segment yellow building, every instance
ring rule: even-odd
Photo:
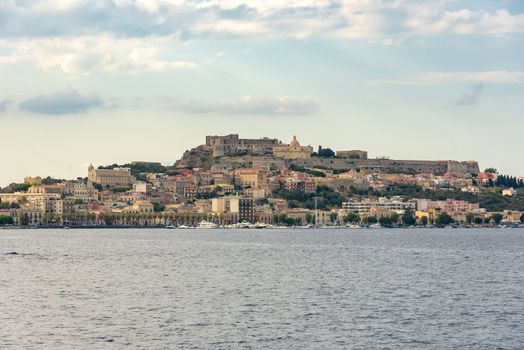
[[[286,159],[293,159],[310,158],[313,151],[313,148],[310,146],[301,146],[294,135],[293,138],[289,144],[280,144],[273,147],[273,156],[280,157]]]
[[[138,200],[140,201],[136,201],[133,205],[123,208],[124,213],[125,212],[138,213],[142,214],[147,213],[153,213],[154,211],[154,205],[151,203],[147,201],[143,200]]]
[[[93,183],[97,183],[104,186],[128,186],[133,183],[133,179],[130,168],[124,168],[102,169],[95,169],[91,164],[88,169],[88,180]]]

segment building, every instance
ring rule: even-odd
[[[76,200],[81,200],[84,202],[92,202],[98,200],[98,190],[82,181],[67,181],[65,184],[65,189],[64,194]]]
[[[152,190],[152,185],[148,183],[143,182],[133,183],[133,192],[141,193],[145,195],[147,195],[151,194]]]
[[[39,176],[33,177],[27,176],[24,178],[24,182],[25,184],[34,185],[38,185],[42,184],[42,178]]]
[[[261,169],[251,168],[249,169],[237,169],[234,173],[234,177],[235,183],[244,187],[259,188],[263,188],[267,187],[267,172]]]
[[[138,200],[140,201],[136,201],[133,205],[123,208],[123,212],[138,213],[142,214],[149,213],[153,213],[154,211],[154,205],[151,203],[147,201],[143,200]]]
[[[506,188],[502,190],[502,195],[504,196],[508,196],[513,197],[517,195],[518,194],[516,190],[513,188]]]
[[[229,197],[220,197],[218,198],[212,198],[211,203],[211,210],[213,213],[220,214],[230,212],[230,206]]]
[[[240,222],[245,221],[253,223],[256,222],[255,209],[255,203],[254,199],[250,198],[244,198],[234,197],[230,199],[230,213],[238,213],[238,217]]]
[[[358,201],[350,201],[342,203],[342,209],[347,211],[354,212],[360,214],[366,214],[370,212],[378,210],[378,209],[386,211],[394,211],[398,213],[403,213],[406,209],[410,209],[414,210],[416,208],[416,204],[411,201],[403,202],[400,197],[396,197],[390,198],[383,197],[376,199],[370,199],[370,198]]]
[[[245,154],[243,155],[251,154],[258,155],[271,154],[273,147],[280,142],[276,139],[270,139],[266,137],[259,139],[240,139],[238,134],[229,134],[231,135],[219,136],[206,136],[206,146],[212,148],[212,155],[215,157],[227,156]]]
[[[88,179],[91,183],[95,183],[99,184],[103,186],[111,187],[124,186],[129,186],[133,183],[134,179],[131,173],[131,169],[129,168],[98,169],[95,169],[91,164],[88,169]]]
[[[368,153],[367,151],[357,150],[350,150],[346,151],[337,151],[336,153],[337,157],[341,158],[352,159],[368,159]]]
[[[310,146],[301,146],[295,135],[289,144],[280,144],[273,147],[273,156],[288,159],[299,159],[310,158],[313,152],[313,148]]]
[[[426,199],[416,199],[416,207],[417,211],[426,212],[444,212],[450,215],[464,214],[470,212],[477,212],[480,208],[479,203],[471,203],[466,201],[449,199],[442,201],[434,201]]]

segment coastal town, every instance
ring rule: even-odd
[[[364,150],[339,150],[301,145],[295,136],[287,143],[272,138],[244,139],[235,134],[221,136],[206,136],[205,143],[187,151],[172,165],[166,166],[156,162],[137,161],[127,164],[89,166],[84,177],[71,180],[53,178],[34,174],[0,189],[0,226],[4,228],[21,227],[139,227],[186,228],[351,227],[518,227],[524,225],[524,177],[501,174],[494,168],[480,169],[477,161],[454,161],[393,160],[386,157],[370,158]]]

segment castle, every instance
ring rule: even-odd
[[[336,152],[336,157],[321,157],[314,154],[312,146],[301,146],[295,136],[288,145],[283,143],[277,139],[264,137],[259,139],[241,139],[237,133],[223,136],[206,136],[205,145],[201,146],[207,149],[214,161],[210,162],[209,168],[218,169],[228,169],[256,167],[263,167],[276,169],[293,165],[308,168],[343,169],[347,170],[360,169],[369,172],[404,172],[429,173],[440,175],[447,173],[477,173],[481,172],[477,161],[431,160],[403,160],[381,159],[369,159],[367,151],[357,150],[340,150]]]

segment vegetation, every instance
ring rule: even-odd
[[[0,190],[0,192],[5,193],[24,192],[28,190],[31,186],[30,184],[22,183],[11,183],[6,187]]]
[[[106,166],[99,166],[98,169],[112,169],[121,167],[126,168],[130,168],[131,174],[138,179],[145,181],[146,179],[143,174],[152,173],[165,173],[169,172],[172,168],[164,166],[158,163],[150,162],[133,162],[125,164],[122,165],[114,164]]]
[[[454,219],[448,214],[446,213],[442,213],[438,215],[435,221],[435,223],[437,226],[441,226],[441,227],[453,224],[454,223]]]
[[[501,187],[505,187],[520,188],[524,187],[524,182],[522,179],[518,179],[515,177],[510,176],[506,175],[502,175],[497,177],[494,183],[495,186]]]
[[[500,212],[504,210],[524,211],[524,193],[520,189],[518,195],[513,197],[507,196],[503,196],[499,193],[488,191],[483,191],[479,196],[479,203],[481,208],[485,208],[487,211],[494,212]]]
[[[496,213],[491,216],[491,220],[498,225],[502,221],[503,217],[503,215],[499,213]]]
[[[164,211],[165,207],[165,205],[161,203],[155,202],[153,204],[154,208],[154,212],[160,212]]]
[[[347,223],[356,223],[360,222],[361,219],[360,216],[356,213],[351,212],[344,216],[343,221]]]
[[[14,202],[10,203],[4,202],[0,202],[0,209],[15,209],[20,208],[20,206],[19,204]]]
[[[309,174],[316,177],[324,177],[327,175],[323,172],[318,170],[311,169],[307,169],[297,165],[293,164],[291,164],[290,167],[291,170],[304,173]]]
[[[127,186],[125,187],[115,187],[110,190],[114,193],[123,193],[128,191],[132,189],[132,186]]]
[[[276,214],[274,215],[273,216],[273,222],[279,225],[294,226],[300,225],[302,224],[302,220],[298,218],[290,218],[285,214]]]
[[[402,223],[407,226],[411,226],[416,224],[416,218],[412,209],[408,208],[408,210],[407,208],[402,216]]]
[[[0,215],[0,226],[11,225],[15,222],[14,221],[12,217],[8,216]]]
[[[318,157],[327,158],[334,158],[336,154],[335,153],[332,149],[328,148],[322,148],[322,146],[319,146],[318,149],[317,155]]]

